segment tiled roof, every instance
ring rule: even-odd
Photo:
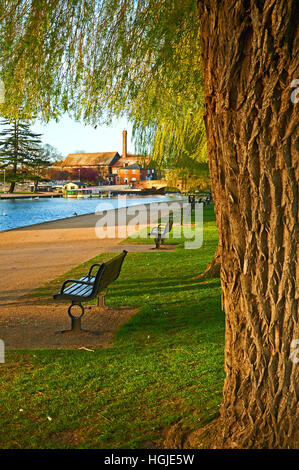
[[[113,165],[115,167],[125,167],[125,164],[127,164],[127,168],[130,165],[135,165],[140,163],[142,168],[144,163],[148,163],[148,161],[149,159],[140,155],[134,155],[128,154],[127,157],[122,157],[116,161]]]
[[[81,153],[69,154],[64,161],[63,166],[71,166],[75,167],[79,166],[84,167],[82,166],[110,165],[117,161],[119,157],[118,152],[98,152],[94,153]]]
[[[129,167],[125,167],[125,168],[132,169],[140,169],[143,167],[140,165],[134,164],[132,165],[127,166]]]
[[[68,182],[64,185],[68,185],[71,184],[79,186],[84,186],[84,183],[80,181],[70,181],[72,182]]]

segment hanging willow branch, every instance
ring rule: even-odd
[[[18,117],[21,109],[28,118],[38,117],[46,121],[52,118],[57,119],[66,112],[93,125],[110,122],[112,117],[125,115],[133,122],[137,144],[144,151],[149,150],[155,158],[170,162],[170,167],[176,161],[182,165],[205,158],[205,136],[202,115],[202,83],[200,65],[200,46],[196,0],[164,0],[160,2],[153,0],[54,0],[21,0],[10,3],[6,2],[0,10],[0,77],[4,82],[6,91],[5,102],[0,109],[1,114],[10,118]]]

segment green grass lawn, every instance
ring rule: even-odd
[[[199,235],[201,229],[195,225],[195,213],[193,209],[190,221],[186,214],[182,211],[180,216],[178,218],[174,214],[174,224],[175,232],[173,228],[168,235],[166,240],[166,244],[173,245],[182,245],[181,230],[183,225],[188,224],[190,225],[193,232],[196,231],[196,235]],[[154,237],[149,235],[149,233],[153,227],[157,226],[157,223],[150,226],[142,229],[134,235],[121,242],[122,245],[129,244],[147,244],[154,245]],[[208,231],[212,228],[212,232],[215,228],[213,224],[214,227],[208,227],[207,223],[213,221],[215,222],[215,216],[212,208],[205,208],[204,211],[205,215],[206,229],[206,236],[208,236]],[[166,216],[159,219],[159,222],[165,223],[168,221],[168,217]],[[210,241],[214,241],[214,237],[212,236]],[[192,234],[187,234],[188,237]],[[185,239],[183,236],[183,242]]]
[[[194,429],[208,422],[218,413],[223,383],[224,315],[220,307],[220,280],[214,279],[200,282],[193,279],[211,260],[217,245],[217,233],[212,206],[204,209],[204,245],[198,250],[184,250],[182,240],[174,252],[128,253],[120,277],[111,288],[107,297],[107,303],[114,305],[139,306],[138,313],[118,330],[110,348],[93,351],[76,350],[6,351],[6,364],[0,364],[0,448],[143,448],[162,445],[167,430],[175,423],[183,419],[186,426]],[[33,294],[47,301],[65,277],[81,275],[92,262],[114,256],[105,253],[36,290]]]

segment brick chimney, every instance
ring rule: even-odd
[[[125,130],[123,130],[123,150],[122,157],[126,158],[127,156],[127,131]]]

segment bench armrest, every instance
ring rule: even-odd
[[[97,266],[99,267],[104,263],[96,263],[92,265],[89,270],[88,275],[89,279],[91,276],[91,275],[93,268]]]
[[[164,235],[167,227],[167,223],[161,223],[157,226],[153,227],[150,233],[149,232],[150,237],[152,235]]]
[[[161,229],[163,229],[161,225],[162,224],[158,224],[158,225],[153,227],[150,232],[149,235],[153,235],[152,234],[154,235],[159,233],[160,231],[161,233]]]

